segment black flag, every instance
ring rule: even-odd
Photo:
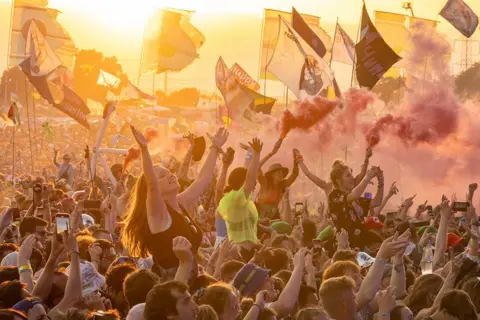
[[[387,72],[389,68],[401,59],[384,40],[373,24],[370,19],[365,4],[362,10],[361,32],[360,41],[355,45],[356,57],[356,73],[358,82],[360,86],[372,89],[381,77]]]

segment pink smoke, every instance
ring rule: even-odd
[[[280,121],[281,138],[284,139],[290,130],[296,129],[307,130],[326,118],[340,103],[338,100],[329,100],[325,98],[317,96],[312,99],[306,99],[295,105],[293,113],[287,110],[286,109]]]

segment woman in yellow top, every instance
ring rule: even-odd
[[[257,243],[257,234],[258,212],[251,196],[255,186],[259,169],[260,155],[263,145],[259,139],[255,138],[249,144],[253,152],[252,158],[250,163],[248,169],[241,167],[232,170],[228,178],[228,185],[225,190],[225,196],[221,199],[217,210],[226,222],[228,238],[235,244],[240,244],[242,248],[252,251]]]

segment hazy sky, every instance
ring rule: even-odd
[[[214,74],[214,67],[219,56],[223,56],[228,65],[237,62],[256,79],[258,75],[258,65],[263,9],[268,8],[290,11],[293,4],[299,12],[321,16],[321,25],[332,35],[335,21],[337,18],[354,40],[362,4],[362,0],[180,0],[49,0],[49,6],[63,12],[58,19],[70,34],[79,49],[96,49],[108,55],[116,55],[132,80],[136,81],[144,25],[154,8],[163,7],[172,7],[196,10],[192,21],[206,36],[206,43],[200,50],[200,59],[183,71],[169,76],[169,90],[190,86],[196,86],[206,92],[211,92],[215,89]],[[447,35],[450,41],[461,36],[447,22],[437,15],[445,0],[415,0],[414,5],[415,14],[424,18],[440,20],[439,30]],[[5,67],[7,50],[10,9],[11,0],[0,0],[0,71]],[[371,13],[375,10],[381,10],[404,13],[399,0],[366,0],[367,6]],[[334,63],[333,67],[342,86],[349,83],[351,67]],[[146,76],[141,81],[141,87],[148,91],[152,90],[152,76]],[[466,0],[468,4],[480,14],[480,2],[472,0]],[[274,90],[273,94],[278,94],[281,86],[268,84],[269,89]],[[157,88],[163,88],[163,76],[158,75]]]

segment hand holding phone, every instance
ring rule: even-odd
[[[295,213],[296,215],[300,215],[303,214],[304,204],[301,202],[297,202],[295,205]]]
[[[69,214],[65,213],[58,213],[56,216],[56,232],[57,234],[61,234],[64,232],[69,230],[69,218],[70,218]]]

